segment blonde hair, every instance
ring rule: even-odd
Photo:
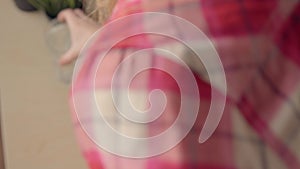
[[[84,0],[83,3],[84,6],[83,7],[87,15],[93,19],[101,24],[103,24],[110,16],[117,1],[118,0]]]

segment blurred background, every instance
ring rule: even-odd
[[[46,44],[45,33],[49,24],[49,19],[41,12],[22,12],[16,6],[13,0],[0,0],[0,26],[0,82],[2,109],[2,125],[5,153],[6,169],[60,169],[62,168],[83,169],[87,168],[84,161],[80,155],[74,135],[69,112],[67,100],[69,91],[69,86],[58,80],[55,70],[55,65],[53,62],[53,57]]]

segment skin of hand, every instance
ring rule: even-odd
[[[58,18],[57,16],[58,21],[63,22],[65,22],[68,26],[70,31],[71,41],[71,46],[69,50],[60,57],[59,64],[64,65],[66,65],[70,63],[77,58],[81,50],[81,49],[87,41],[100,27],[100,25],[85,15],[83,11],[79,9],[65,9],[59,13]]]

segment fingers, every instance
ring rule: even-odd
[[[83,19],[87,19],[88,18],[82,10],[78,9],[74,9],[74,13],[79,17]]]
[[[73,22],[77,20],[75,19],[78,19],[78,17],[72,9],[66,9],[62,11],[58,14],[57,19],[58,21],[63,22],[67,22],[69,24],[75,23]]]
[[[69,22],[74,20],[77,19],[82,18],[80,19],[86,18],[86,19],[88,18],[84,13],[82,10],[78,9],[66,9],[62,11],[58,14],[57,20],[58,18],[58,21],[63,22]]]
[[[76,52],[78,51],[74,48],[69,49],[60,59],[59,62],[60,65],[65,65],[69,64],[74,60],[77,58],[79,52]]]
[[[76,59],[80,52],[81,47],[84,45],[85,41],[89,38],[91,30],[95,27],[93,23],[90,23],[90,21],[88,17],[81,10],[77,9],[67,9],[60,12],[57,18],[59,22],[66,22],[69,28],[71,37],[72,44],[71,45],[72,47],[64,54],[63,55],[59,61],[59,64],[64,65],[66,65],[70,63],[74,60]],[[91,35],[94,32],[92,31]]]

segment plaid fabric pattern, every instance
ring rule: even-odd
[[[221,121],[216,131],[210,139],[203,144],[198,144],[198,138],[209,109],[211,96],[210,89],[219,87],[210,85],[205,69],[202,64],[193,60],[194,56],[178,42],[171,41],[164,37],[141,35],[127,39],[115,46],[102,63],[96,77],[96,98],[98,102],[104,105],[103,110],[107,119],[116,130],[135,137],[152,136],[156,135],[168,128],[174,121],[179,109],[180,97],[193,100],[193,96],[181,96],[175,81],[169,75],[157,70],[150,70],[141,74],[132,82],[130,90],[133,103],[137,108],[144,109],[148,108],[148,93],[154,89],[160,89],[165,92],[168,103],[162,117],[150,125],[135,125],[123,119],[117,118],[116,111],[111,98],[110,87],[112,75],[117,66],[128,56],[137,51],[151,47],[170,49],[180,56],[193,69],[201,98],[201,104],[198,117],[194,126],[185,139],[173,149],[159,156],[145,159],[132,159],[119,157],[108,153],[102,150],[93,143],[84,132],[80,126],[77,118],[74,113],[74,122],[79,143],[83,153],[91,169],[203,169],[286,169],[300,169],[300,70],[300,3],[296,0],[163,0],[159,1],[141,0],[119,0],[109,22],[130,14],[145,12],[163,12],[183,18],[194,24],[212,40],[219,54],[225,70],[228,87],[226,107]],[[97,67],[97,61],[102,53],[102,48],[116,33],[132,29],[140,30],[149,27],[157,27],[157,29],[167,29],[175,34],[185,35],[185,29],[177,26],[175,22],[146,24],[141,17],[140,22],[127,24],[113,30],[109,34],[99,35],[88,50],[84,58],[84,63],[75,82],[72,96],[84,98],[86,91],[91,89],[86,82],[93,78],[89,73]],[[170,58],[159,57],[159,53],[154,53],[136,58],[133,63],[125,64],[122,68],[122,77],[126,78],[130,72],[142,65],[160,65],[180,73],[184,68]],[[94,130],[101,124],[94,120],[88,98],[84,104],[86,121],[82,122],[88,124],[93,135],[101,137],[101,131]],[[127,91],[120,88],[117,104],[123,105],[122,99],[127,99]],[[123,146],[118,140],[108,140],[117,146]],[[141,148],[129,147],[141,152]],[[220,73],[216,69],[215,73],[216,77]],[[71,108],[75,113],[72,103]],[[122,78],[118,83],[122,84]]]

